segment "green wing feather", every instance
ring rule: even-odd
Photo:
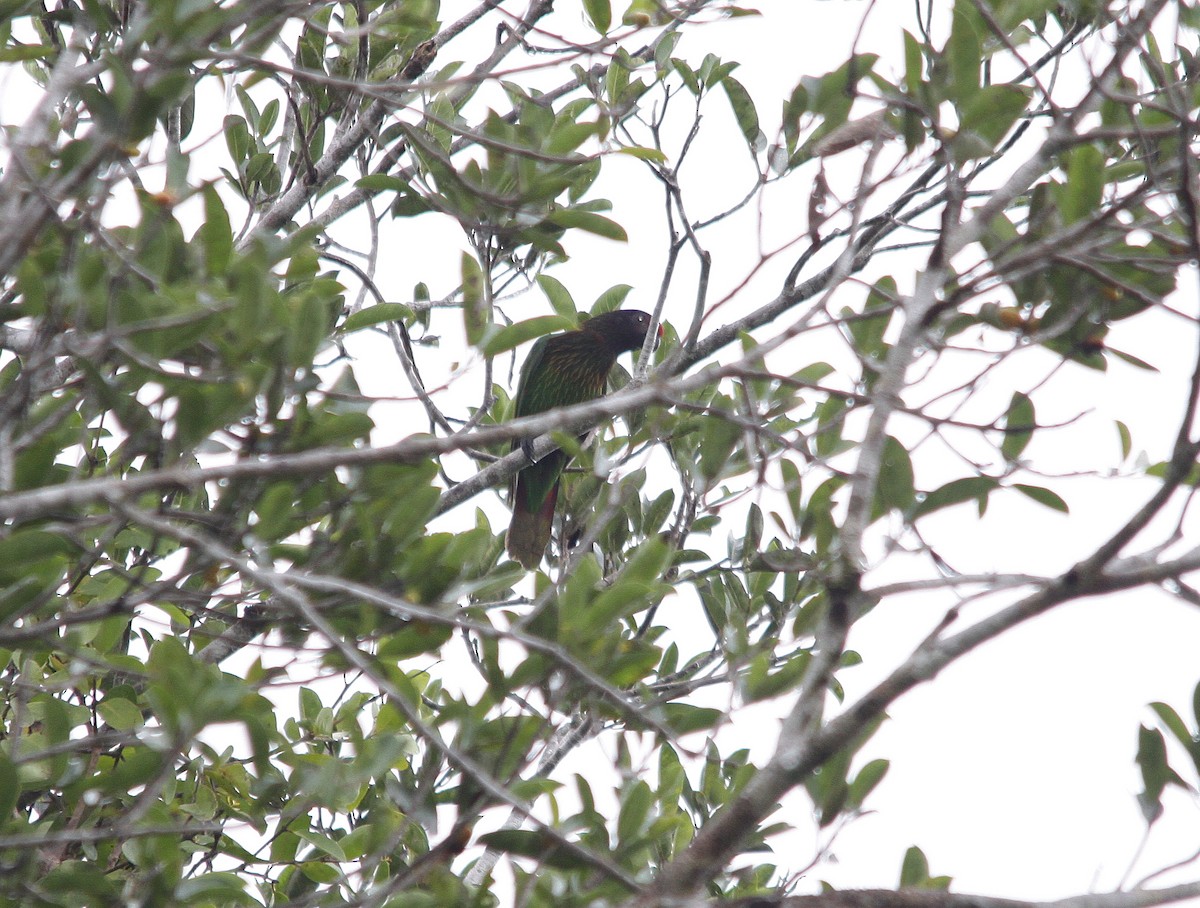
[[[522,368],[515,403],[516,416],[523,417],[597,398],[604,393],[608,375],[620,352],[639,347],[650,318],[644,313],[628,312],[615,317],[611,314],[599,317],[580,330],[540,338],[534,345]],[[508,553],[531,571],[540,563],[550,538],[561,473],[569,460],[567,453],[555,451],[519,472],[513,479],[510,500],[513,512],[506,541]]]
[[[531,409],[529,404],[531,391],[530,387],[534,376],[538,371],[550,338],[549,336],[542,336],[534,344],[522,367],[519,379],[517,392],[515,400],[515,415],[518,417],[531,415],[539,411],[535,409]]]
[[[553,408],[573,405],[598,397],[603,393],[612,361],[603,351],[590,351],[572,334],[540,338],[535,344],[522,370],[516,401],[517,417],[537,414]],[[569,458],[561,451],[555,451],[519,473],[513,487],[515,496],[520,495],[519,505],[531,511],[538,511],[556,484]],[[599,353],[590,357],[588,352]]]

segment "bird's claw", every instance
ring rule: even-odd
[[[522,451],[531,465],[537,463],[537,460],[534,455],[533,443],[535,439],[529,438],[523,438],[520,443],[520,447]]]

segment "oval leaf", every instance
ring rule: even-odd
[[[1001,452],[1007,461],[1015,461],[1020,455],[1028,444],[1036,427],[1035,409],[1031,399],[1021,392],[1014,392],[1004,422],[1005,437],[1001,445]]]
[[[340,329],[341,333],[346,334],[385,322],[400,321],[413,316],[412,310],[406,305],[399,303],[381,303],[360,310],[347,317]]]
[[[567,209],[563,208],[550,213],[546,220],[558,226],[569,229],[576,228],[610,239],[626,243],[628,239],[627,233],[621,225],[610,219],[595,213],[576,209]]]
[[[518,322],[500,329],[489,339],[483,349],[484,356],[494,356],[516,347],[532,339],[557,331],[571,330],[576,327],[572,321],[560,315],[536,317]]]
[[[1058,494],[1047,488],[1014,483],[1013,487],[1040,504],[1063,513],[1069,513],[1069,508],[1067,504]]]

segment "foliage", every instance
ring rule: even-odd
[[[797,70],[765,93],[705,45],[707,33],[736,24],[769,30],[775,14],[718,2],[481,2],[110,2],[46,5],[0,3],[3,64],[38,100],[23,122],[10,122],[0,196],[0,689],[0,896],[20,905],[653,905],[692,896],[781,898],[811,862],[763,855],[796,828],[831,837],[866,810],[889,765],[864,749],[894,701],[987,641],[1070,600],[1159,584],[1194,605],[1181,512],[1196,482],[1198,370],[1185,390],[1175,445],[1158,463],[1134,463],[1132,431],[1119,421],[1120,457],[1104,461],[1071,433],[1088,400],[1061,419],[1062,384],[1163,368],[1121,348],[1133,331],[1162,317],[1195,336],[1176,282],[1199,254],[1195,5],[960,1],[919,5],[896,58],[851,51],[827,72]],[[949,518],[972,528],[998,503],[1069,515],[1073,496],[1049,450],[1073,452],[1070,470],[1100,477],[1114,471],[1153,490],[1081,559],[1051,572],[955,572],[929,540]],[[657,296],[665,341],[598,402],[512,423],[513,351],[586,316]],[[533,579],[503,556],[503,490],[526,457],[513,440],[575,451],[557,542]],[[840,675],[861,660],[846,641],[857,620],[917,594],[947,594],[946,618],[869,693],[847,698]],[[1146,826],[1159,820],[1167,787],[1195,791],[1200,737],[1172,706],[1158,702],[1136,742]],[[740,712],[771,708],[785,716],[772,756],[756,760],[732,728]],[[894,858],[903,887],[946,889],[916,845]],[[881,568],[901,548],[912,555],[909,580],[889,583]],[[595,775],[561,771],[575,750],[606,764]],[[598,439],[580,447],[578,425],[601,422]],[[633,261],[662,287],[631,286]]]

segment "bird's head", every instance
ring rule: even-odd
[[[643,310],[616,310],[595,316],[584,323],[582,330],[595,334],[604,344],[617,353],[641,349],[652,321],[651,316]],[[661,324],[657,328],[655,349],[661,341],[663,331]]]

